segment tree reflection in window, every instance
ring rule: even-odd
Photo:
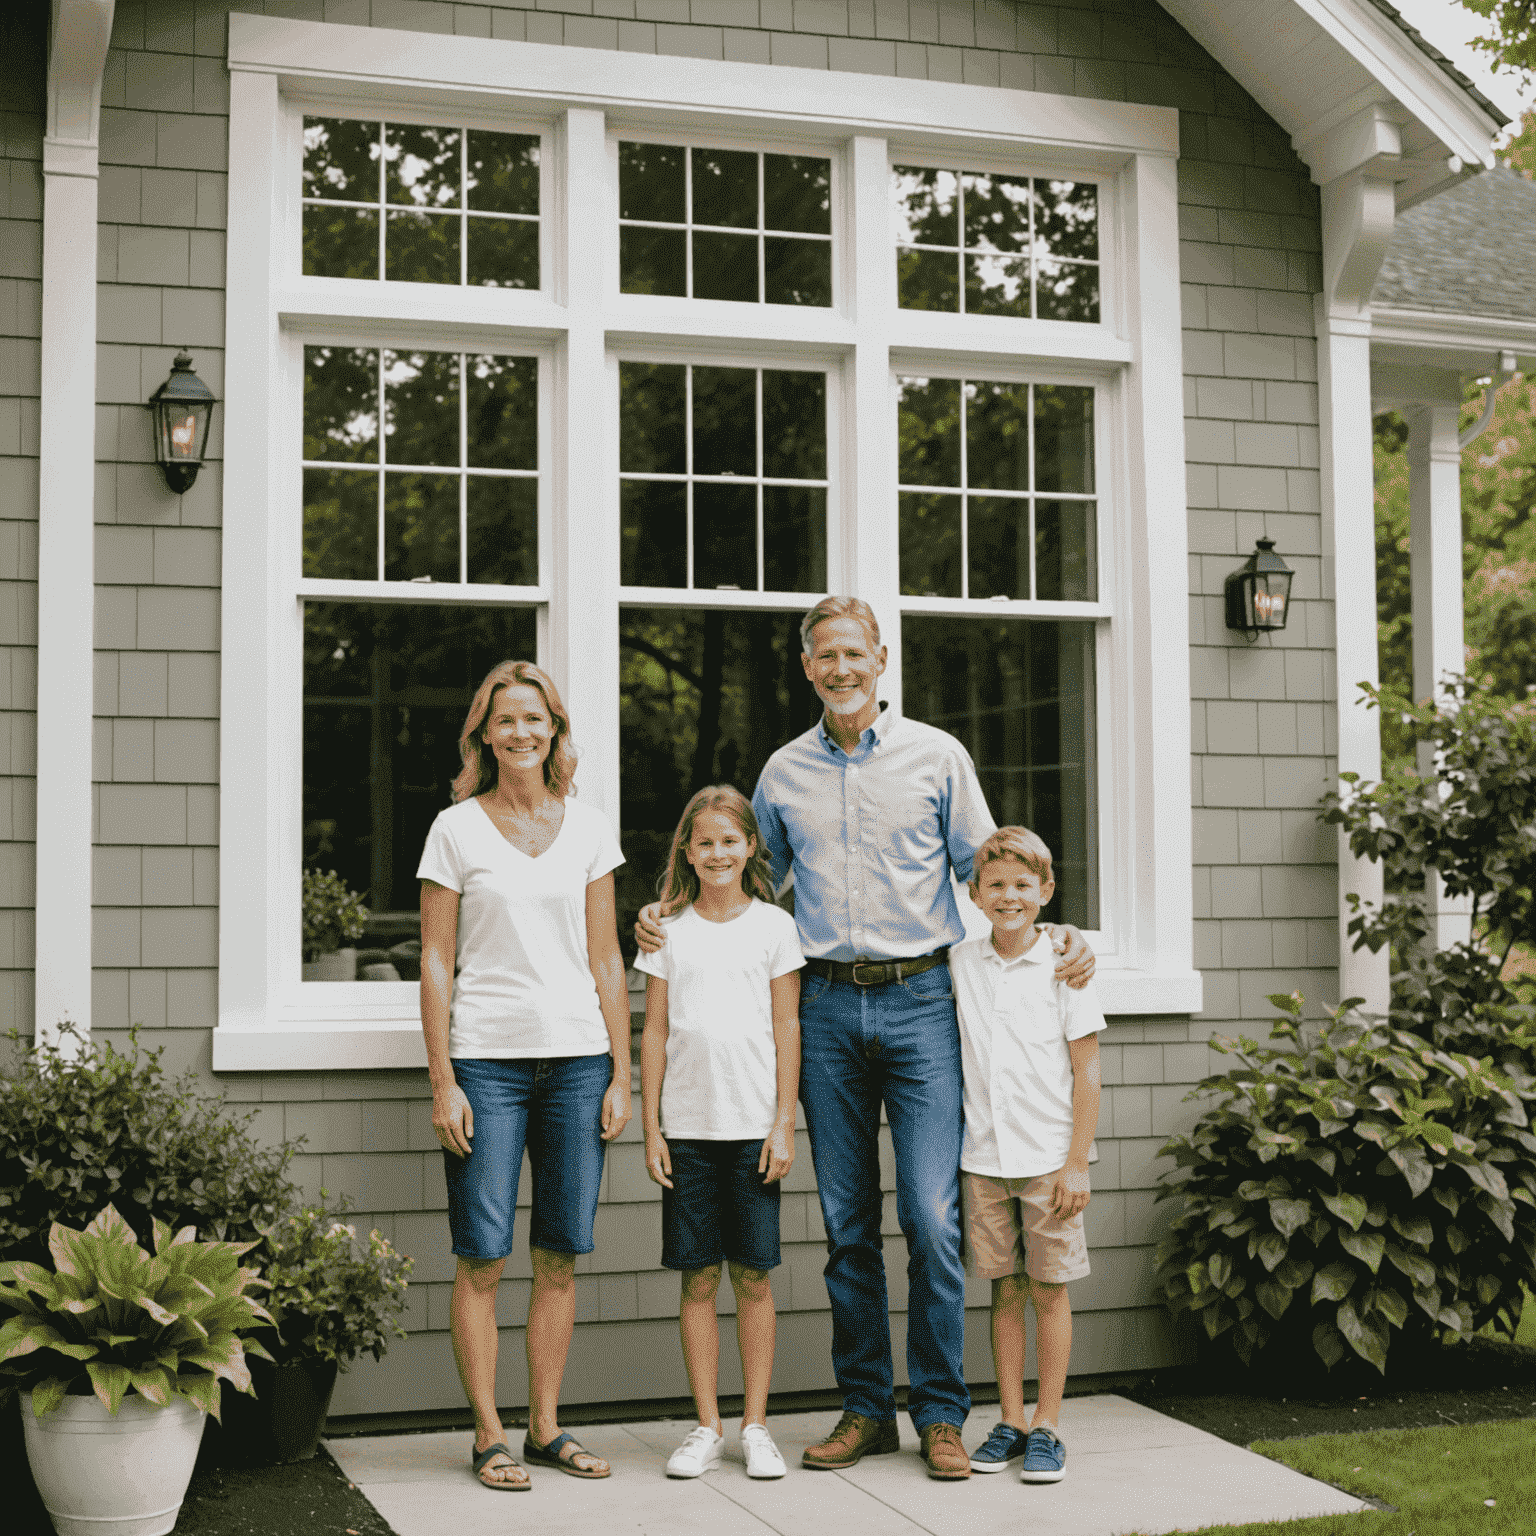
[[[1091,183],[896,165],[892,170],[892,187],[898,225],[896,254],[900,308],[1096,323],[1100,317],[1100,298],[1097,185]]]
[[[638,909],[653,898],[673,830],[688,798],[707,783],[731,782],[750,797],[767,756],[820,718],[820,705],[805,679],[800,659],[799,612],[706,611],[625,606],[620,615],[621,826],[626,865],[618,872],[619,932],[628,956],[633,956],[632,927]]]
[[[303,858],[305,867],[336,870],[352,889],[364,892],[374,915],[366,943],[418,935],[419,889],[415,874],[426,833],[437,813],[450,803],[450,785],[460,768],[457,742],[473,692],[489,669],[503,660],[535,658],[534,609],[309,601],[304,606],[303,769]]]

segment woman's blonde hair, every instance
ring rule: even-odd
[[[687,803],[673,836],[666,866],[657,883],[658,894],[667,916],[673,915],[698,897],[700,890],[699,876],[686,856],[695,823],[700,814],[707,811],[718,811],[728,816],[754,845],[742,873],[742,889],[749,896],[773,905],[774,893],[770,866],[750,803],[740,791],[729,785],[713,785],[701,789]]]
[[[499,689],[522,683],[539,691],[555,729],[544,765],[544,782],[551,793],[560,798],[577,793],[573,782],[578,758],[571,737],[571,721],[552,678],[535,664],[525,661],[506,661],[493,668],[479,685],[472,699],[458,743],[463,766],[451,789],[454,804],[492,790],[498,782],[498,769],[494,755],[481,737]]]

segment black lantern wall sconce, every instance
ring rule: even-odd
[[[151,396],[148,403],[152,416],[156,459],[171,490],[180,495],[192,486],[203,463],[215,397],[193,370],[190,352],[181,349],[176,355],[170,376]]]
[[[1287,625],[1293,572],[1274,551],[1274,540],[1260,537],[1253,554],[1242,568],[1227,577],[1225,583],[1226,626],[1230,629],[1243,631],[1253,640],[1259,633],[1282,631]]]

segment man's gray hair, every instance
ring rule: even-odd
[[[805,616],[800,627],[803,651],[808,655],[812,652],[812,632],[817,625],[827,620],[839,618],[851,618],[861,623],[870,635],[873,649],[880,647],[880,628],[874,612],[868,603],[856,597],[830,595],[820,600]]]

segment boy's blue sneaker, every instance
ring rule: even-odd
[[[1029,1432],[1020,1478],[1023,1483],[1051,1483],[1061,1481],[1065,1475],[1066,1448],[1052,1428],[1042,1427]]]
[[[970,1456],[970,1465],[973,1472],[984,1473],[998,1472],[1026,1454],[1028,1435],[1005,1423],[999,1423],[993,1429],[985,1442]]]

